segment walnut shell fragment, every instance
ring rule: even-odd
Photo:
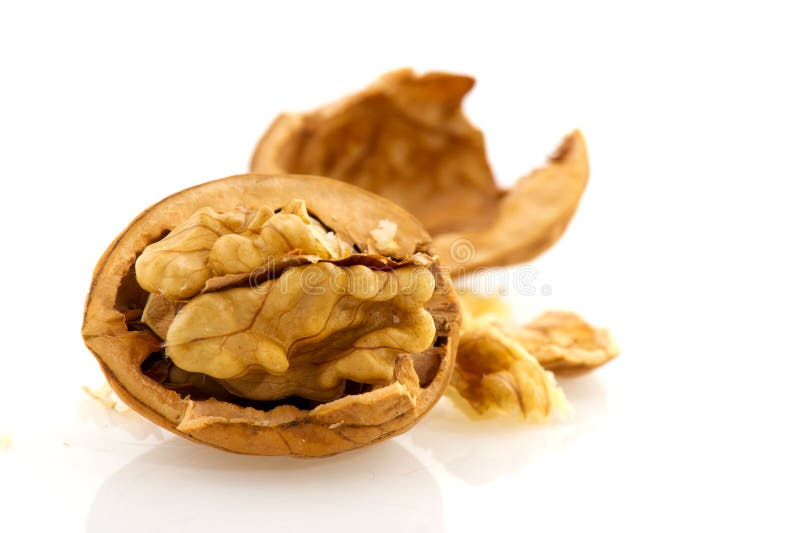
[[[467,120],[461,109],[461,101],[475,83],[467,76],[435,72],[417,75],[406,69],[388,73],[362,91],[308,113],[284,113],[274,121],[256,147],[251,163],[252,172],[316,174],[349,182],[388,198],[417,216],[434,238],[434,249],[455,275],[483,266],[507,265],[530,260],[545,251],[560,238],[575,212],[588,179],[589,169],[585,140],[579,131],[574,131],[565,138],[546,166],[523,177],[509,190],[502,190],[496,184],[488,162],[482,133]]]
[[[82,334],[114,391],[129,406],[153,422],[189,440],[240,453],[309,457],[330,455],[378,442],[407,430],[436,403],[451,378],[460,330],[460,307],[449,279],[430,252],[430,237],[415,218],[391,202],[347,183],[313,176],[272,176],[248,174],[210,182],[176,193],[144,211],[112,243],[97,264],[86,303]],[[343,291],[334,295],[319,291],[327,286]],[[416,281],[404,294],[402,281]]]

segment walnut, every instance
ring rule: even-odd
[[[237,452],[269,455],[322,456],[353,449],[388,438],[410,428],[440,397],[451,377],[459,331],[460,307],[448,279],[430,250],[430,239],[420,223],[396,205],[350,185],[320,177],[242,175],[204,184],[175,194],[145,211],[117,238],[98,263],[87,300],[82,333],[114,391],[129,406],[156,423],[188,439]]]
[[[592,327],[575,313],[562,311],[549,311],[520,328],[511,329],[510,335],[516,340],[546,368],[558,373],[575,373],[590,370],[608,362],[619,355],[619,349],[607,330]]]
[[[542,368],[536,359],[515,341],[490,322],[479,322],[464,330],[459,346],[456,366],[451,383],[461,396],[480,414],[493,411],[520,416],[526,420],[537,422],[547,422],[553,417],[564,417],[571,411],[563,392],[556,384],[552,373]]]
[[[145,290],[174,299],[188,298],[197,294],[211,277],[251,272],[267,262],[287,254],[304,254],[317,256],[321,259],[339,259],[352,253],[352,247],[322,227],[318,221],[309,217],[304,200],[295,199],[277,215],[270,208],[238,209],[232,212],[218,213],[210,207],[203,207],[174,229],[163,239],[147,247],[136,261],[137,280]]]
[[[255,150],[251,163],[252,172],[317,174],[349,182],[388,198],[416,215],[434,238],[434,249],[454,274],[467,272],[481,266],[506,265],[530,260],[549,248],[562,235],[577,207],[588,179],[589,168],[585,143],[580,131],[574,131],[565,138],[546,166],[523,177],[508,191],[498,188],[489,166],[482,133],[467,120],[461,109],[461,101],[475,83],[471,77],[435,72],[417,76],[411,70],[399,70],[385,75],[363,91],[309,113],[280,115],[268,129]]]
[[[553,373],[574,373],[589,370],[610,360],[620,354],[618,349],[606,330],[593,328],[574,313],[549,311],[522,327],[511,326],[508,317],[508,306],[501,298],[460,295],[464,313],[464,320],[454,373],[451,383],[457,392],[481,415],[491,411],[520,416],[526,420],[537,422],[547,422],[554,416],[564,417],[571,411],[562,390],[557,386]]]
[[[484,297],[463,293],[460,297],[463,306],[465,317],[464,331],[471,329],[473,324],[491,323],[504,335],[517,342],[545,368],[558,373],[572,374],[590,370],[608,362],[619,355],[619,349],[607,330],[593,327],[575,313],[563,311],[548,311],[521,327],[514,326],[510,321],[507,303],[497,297]]]
[[[384,385],[392,381],[395,359],[401,354],[422,352],[432,345],[436,331],[433,319],[424,306],[431,298],[434,288],[434,277],[425,266],[407,266],[384,272],[361,265],[341,267],[328,263],[317,263],[289,269],[278,278],[253,287],[232,288],[200,295],[181,308],[168,330],[166,338],[166,355],[182,370],[200,373],[222,380],[222,384],[240,396],[260,400],[271,400],[294,396],[325,401],[341,396],[346,380],[367,384]]]

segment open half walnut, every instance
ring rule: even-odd
[[[408,429],[438,400],[451,377],[460,323],[459,306],[449,280],[429,251],[430,239],[417,220],[392,203],[353,186],[320,177],[242,175],[204,184],[175,194],[145,211],[118,237],[98,263],[86,305],[83,335],[116,393],[134,409],[156,423],[186,438],[233,451],[268,455],[325,456],[376,442]]]

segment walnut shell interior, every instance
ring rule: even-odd
[[[363,90],[309,112],[280,114],[259,141],[249,166],[252,172],[318,174],[352,183],[390,199],[417,216],[434,238],[433,248],[454,276],[485,266],[502,266],[531,260],[552,246],[561,237],[577,208],[589,176],[587,149],[582,134],[577,130],[567,135],[546,165],[520,178],[509,190],[501,189],[496,183],[488,161],[483,135],[463,114],[461,102],[475,83],[470,76],[436,72],[417,75],[408,68],[388,73]]]
[[[340,396],[330,401],[316,401],[312,398],[294,397],[261,400],[235,394],[235,387],[217,387],[199,374],[184,371],[164,356],[163,337],[175,315],[163,307],[164,302],[152,302],[149,293],[137,282],[135,263],[147,246],[157,242],[203,207],[221,212],[232,212],[237,209],[282,209],[301,197],[314,217],[357,251],[343,262],[375,269],[390,269],[405,259],[429,252],[430,237],[415,218],[389,201],[345,183],[313,176],[272,176],[249,174],[214,181],[176,193],[143,212],[120,234],[98,262],[87,298],[82,333],[87,346],[95,355],[112,388],[131,407],[155,423],[185,438],[235,452],[267,455],[326,456],[374,443],[407,430],[436,403],[451,378],[460,323],[460,309],[455,293],[434,257],[427,265],[436,288],[424,307],[433,319],[436,335],[422,352],[397,354],[388,381],[377,384],[347,382]],[[215,291],[251,281],[247,275],[231,273],[205,283],[205,290]],[[383,256],[374,229],[386,226],[386,219],[394,228],[390,257]],[[147,313],[154,313],[160,321],[147,321]],[[291,268],[298,255],[279,268]]]

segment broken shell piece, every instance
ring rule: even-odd
[[[496,217],[486,226],[479,229],[467,229],[434,235],[434,247],[442,256],[443,263],[451,265],[455,273],[468,272],[482,266],[508,265],[532,260],[552,246],[562,236],[577,208],[589,175],[588,161],[585,142],[581,133],[576,130],[563,139],[561,145],[550,158],[547,165],[534,171],[520,179],[510,190],[504,192],[498,201]],[[469,242],[475,253],[460,257],[453,243]]]
[[[388,198],[415,214],[434,238],[434,249],[454,276],[482,266],[508,265],[533,259],[557,241],[574,214],[588,179],[589,169],[585,142],[580,132],[575,131],[566,137],[547,165],[522,178],[508,191],[497,186],[488,163],[483,136],[465,117],[461,108],[461,101],[475,83],[467,76],[435,72],[418,75],[407,69],[388,73],[360,92],[308,113],[282,114],[274,121],[257,146],[251,162],[251,171],[267,173],[300,173],[321,175],[349,182]],[[458,243],[470,243],[469,253],[464,253]]]

